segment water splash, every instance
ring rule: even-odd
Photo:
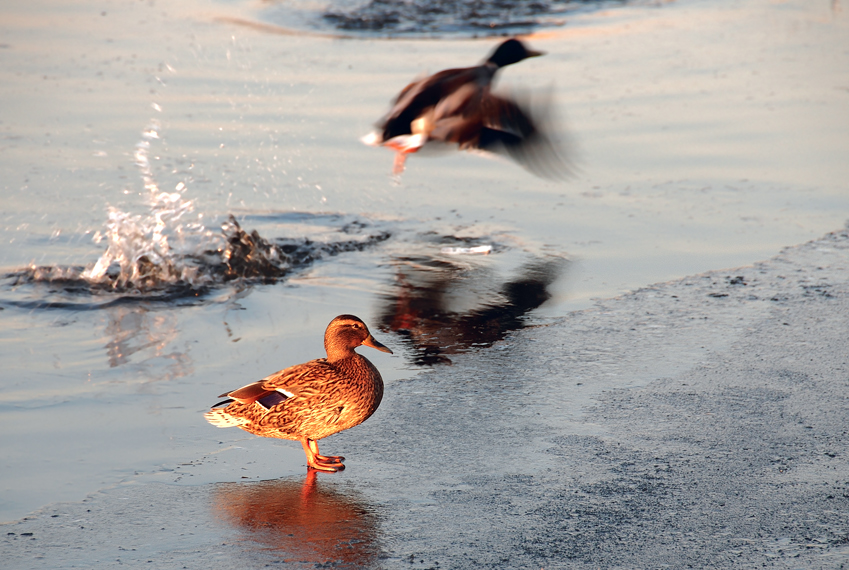
[[[182,263],[187,253],[202,243],[220,249],[221,237],[206,229],[202,223],[202,213],[189,220],[195,205],[183,196],[187,186],[182,182],[176,185],[175,192],[162,191],[155,179],[151,168],[149,154],[152,140],[159,139],[159,124],[153,121],[143,132],[142,139],[136,146],[134,157],[141,174],[149,209],[146,215],[134,215],[109,206],[105,234],[107,249],[93,266],[82,272],[80,278],[93,285],[99,285],[119,291],[134,289],[144,291],[179,282],[205,285],[197,265]],[[105,236],[97,231],[93,240],[98,244]]]
[[[269,240],[259,235],[257,231],[245,232],[232,214],[215,230],[205,227],[203,213],[196,213],[193,201],[186,198],[187,185],[180,181],[173,192],[163,191],[155,178],[150,161],[151,143],[159,139],[159,123],[152,122],[145,129],[134,153],[135,162],[140,171],[148,210],[145,214],[134,214],[109,206],[104,230],[97,232],[92,240],[97,244],[106,241],[107,247],[95,263],[88,266],[33,266],[7,275],[11,287],[29,284],[47,284],[51,286],[49,293],[101,295],[107,293],[119,293],[122,299],[132,298],[171,300],[182,297],[199,297],[214,287],[235,281],[271,283],[283,278],[292,272],[325,257],[349,251],[361,250],[388,239],[391,235],[387,230],[372,234],[362,231],[371,224],[357,221],[345,224],[337,230],[345,237],[321,242],[304,237]],[[37,300],[18,304],[41,307],[65,307],[70,304],[65,299],[58,301]],[[93,305],[99,309],[113,301]]]

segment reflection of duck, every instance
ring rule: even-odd
[[[185,376],[192,372],[192,360],[188,353],[177,350],[172,346],[177,338],[179,329],[177,319],[172,312],[151,310],[143,305],[117,304],[106,306],[105,312],[108,317],[104,332],[107,342],[105,346],[109,367],[114,368],[132,364],[152,381],[166,381]]]
[[[260,436],[297,440],[301,442],[307,457],[308,467],[333,472],[344,469],[343,457],[319,455],[317,440],[362,423],[378,408],[383,394],[383,382],[379,372],[366,358],[356,353],[353,348],[363,345],[391,354],[391,350],[375,340],[361,319],[352,315],[340,315],[331,321],[325,332],[324,341],[327,357],[284,369],[261,380],[220,396],[229,398],[215,405],[204,417],[216,427],[238,427]]]
[[[547,177],[559,177],[568,173],[568,167],[529,112],[512,99],[490,93],[491,84],[500,68],[544,53],[529,49],[520,41],[513,38],[502,42],[483,64],[473,67],[445,70],[411,83],[400,92],[387,116],[378,125],[378,130],[362,138],[365,144],[385,146],[396,151],[394,174],[402,174],[407,154],[419,151],[427,142],[456,143],[461,150],[480,150],[505,153],[536,174]]]
[[[504,337],[506,333],[524,327],[523,317],[550,298],[549,287],[560,274],[565,260],[558,258],[538,261],[525,266],[520,277],[501,284],[490,282],[491,290],[487,293],[481,279],[476,279],[474,289],[474,307],[454,311],[450,304],[463,294],[462,283],[481,276],[482,269],[470,270],[442,260],[407,258],[399,261],[396,293],[386,296],[381,322],[382,329],[403,333],[415,348],[415,364],[428,365],[450,361],[446,355],[464,352],[475,346],[488,346]]]
[[[253,540],[266,545],[290,562],[306,562],[311,566],[328,565],[359,568],[370,567],[379,557],[378,530],[378,518],[369,504],[353,495],[322,488],[316,481],[316,472],[310,469],[303,483],[293,480],[266,481],[255,483],[231,483],[216,486],[213,501],[217,513],[229,523],[245,530]]]

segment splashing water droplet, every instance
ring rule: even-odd
[[[193,282],[198,274],[197,267],[180,262],[199,245],[218,249],[222,244],[214,242],[215,236],[206,231],[198,216],[192,221],[189,215],[195,210],[192,201],[184,199],[181,193],[187,186],[181,181],[173,193],[161,191],[154,177],[149,160],[150,141],[159,139],[159,123],[153,122],[142,132],[142,140],[136,145],[134,160],[140,171],[150,209],[146,215],[133,215],[109,206],[105,234],[107,249],[93,266],[83,272],[80,277],[90,283],[110,287],[116,290],[137,289],[144,290],[179,281]],[[99,231],[93,238],[95,242],[101,241],[103,237]]]

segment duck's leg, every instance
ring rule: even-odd
[[[407,153],[402,151],[398,151],[395,156],[393,166],[392,174],[395,176],[399,176],[404,173],[405,168],[405,164]]]
[[[313,469],[330,472],[334,472],[345,469],[345,466],[340,462],[327,461],[331,458],[326,458],[317,454],[318,448],[315,442],[307,438],[300,438],[301,443],[306,455],[308,467]],[[312,450],[314,446],[315,451]]]
[[[320,454],[319,451],[317,441],[313,440],[308,440],[310,448],[313,453],[315,458],[322,463],[327,463],[340,464],[346,459],[342,456],[325,456]]]
[[[382,144],[396,152],[393,165],[393,175],[399,176],[405,171],[405,162],[408,154],[416,152],[427,142],[427,133],[419,133],[408,135],[398,135]]]

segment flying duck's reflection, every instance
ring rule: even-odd
[[[567,261],[560,257],[533,260],[522,267],[514,278],[502,282],[487,267],[466,265],[446,259],[426,257],[396,258],[396,281],[393,292],[384,296],[382,313],[379,318],[381,330],[396,332],[406,336],[414,352],[413,363],[420,365],[430,365],[451,362],[447,355],[464,352],[474,347],[488,346],[504,337],[508,332],[525,326],[524,316],[551,298],[550,287],[564,270]]]
[[[216,511],[223,520],[241,529],[248,539],[261,544],[288,563],[307,564],[311,567],[325,566],[359,568],[372,566],[380,555],[378,519],[375,509],[356,493],[346,493],[323,487],[316,481],[316,472],[310,469],[304,481],[291,479],[246,483],[229,483],[218,485],[213,498]]]

